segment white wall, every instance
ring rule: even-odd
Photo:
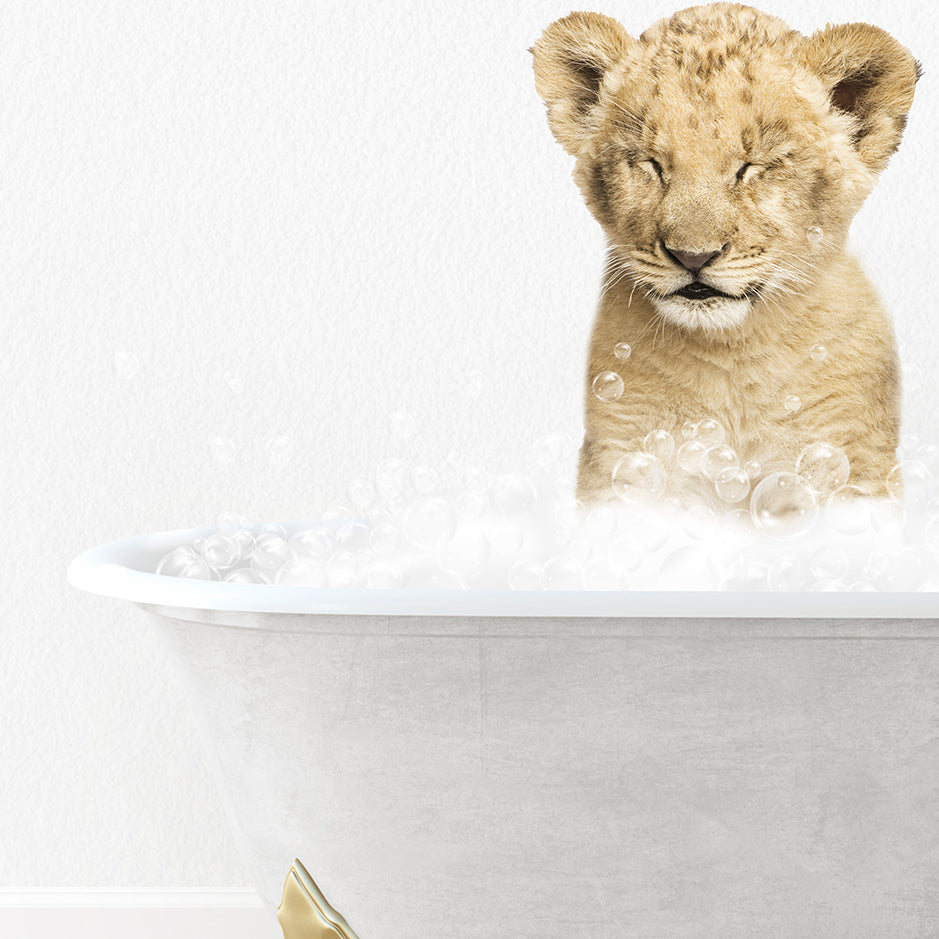
[[[437,461],[454,448],[490,466],[523,466],[529,446],[551,430],[580,431],[581,369],[602,262],[602,239],[569,178],[570,162],[550,136],[531,78],[528,46],[570,4],[532,0],[507,5],[347,2],[163,2],[22,0],[5,6],[0,39],[0,351],[0,493],[6,530],[0,602],[0,884],[12,888],[241,888],[249,884],[222,817],[179,685],[141,613],[131,607],[71,591],[63,582],[67,561],[85,547],[131,533],[211,523],[219,511],[236,510],[260,519],[308,517],[393,449],[387,419],[397,409],[412,413],[421,431],[410,447]],[[903,352],[926,376],[905,403],[907,430],[936,440],[934,288],[938,47],[936,26],[919,2],[778,2],[772,10],[805,32],[832,21],[876,21],[915,51],[926,67],[903,146],[854,227],[855,245],[895,314]],[[637,0],[604,8],[637,33],[672,7]],[[270,466],[264,443],[288,435],[295,450],[286,467]],[[237,448],[231,464],[213,462],[208,441],[229,437]]]

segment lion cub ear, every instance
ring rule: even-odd
[[[867,24],[857,23],[825,27],[806,39],[801,52],[802,64],[821,78],[829,93],[831,106],[855,118],[854,144],[863,162],[874,172],[880,172],[899,145],[913,98],[915,85],[921,73],[919,65],[909,51],[882,29]]]
[[[592,129],[590,112],[598,100],[604,76],[636,42],[618,22],[599,13],[574,12],[547,27],[532,49],[536,89],[547,105],[549,124],[557,140],[568,153],[577,155]]]

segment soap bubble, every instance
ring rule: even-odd
[[[545,572],[541,564],[532,560],[523,560],[515,563],[508,572],[508,583],[511,590],[542,590],[545,586]]]
[[[622,579],[620,571],[609,561],[601,558],[595,558],[585,564],[582,576],[584,588],[588,590],[607,590],[614,591],[622,588]]]
[[[653,455],[663,464],[667,463],[673,456],[676,448],[676,444],[673,435],[665,429],[654,429],[643,439],[643,450]]]
[[[246,528],[242,528],[230,536],[238,552],[238,561],[244,561],[248,559],[254,549],[256,539],[252,533]]]
[[[532,455],[535,463],[540,469],[546,471],[567,459],[572,449],[572,441],[566,434],[555,433],[540,439],[533,449]]]
[[[365,578],[366,586],[370,589],[396,589],[402,586],[404,579],[404,574],[399,563],[393,560],[378,560],[372,562],[365,567]]]
[[[908,509],[919,510],[924,509],[933,495],[933,476],[922,462],[914,460],[904,460],[892,468],[886,479],[886,489],[891,498]]]
[[[570,556],[585,565],[593,556],[595,552],[595,547],[593,541],[587,538],[579,537],[573,537],[567,544],[567,550]]]
[[[630,345],[624,342],[620,342],[614,348],[614,354],[617,359],[624,360],[629,358],[632,350]]]
[[[207,537],[202,546],[202,556],[209,565],[219,571],[225,570],[233,566],[239,559],[240,552],[235,542],[230,538],[222,534],[215,534]]]
[[[458,497],[456,501],[456,506],[459,514],[465,518],[479,518],[483,516],[489,506],[489,497],[487,492],[483,490],[466,489]]]
[[[795,464],[795,472],[804,479],[821,495],[829,495],[846,484],[850,473],[849,461],[844,451],[830,443],[819,441],[809,445],[800,452]]]
[[[240,567],[233,570],[225,576],[224,581],[228,583],[247,584],[270,584],[270,579],[260,571],[249,568]]]
[[[676,456],[676,461],[681,469],[690,474],[702,472],[707,458],[708,449],[703,443],[696,439],[688,439],[678,449]]]
[[[933,517],[928,522],[925,528],[924,535],[924,539],[935,551],[939,551],[939,517]]]
[[[488,539],[481,531],[473,530],[458,532],[450,542],[440,549],[439,558],[442,567],[468,578],[473,577],[483,570],[490,558],[490,547]]]
[[[631,537],[625,537],[617,540],[611,544],[607,550],[607,557],[615,568],[627,573],[633,573],[639,569],[649,553]]]
[[[716,578],[711,563],[710,551],[705,545],[688,545],[677,549],[664,558],[660,567],[658,578],[658,588],[670,590],[713,590],[716,585]]]
[[[846,552],[840,545],[825,545],[817,550],[812,556],[809,563],[809,568],[813,577],[818,581],[835,581],[840,579],[847,573],[850,561]]]
[[[135,354],[125,349],[119,349],[114,354],[112,358],[112,366],[114,371],[117,376],[123,379],[129,379],[136,376],[140,367],[140,360]]]
[[[413,437],[416,431],[416,422],[412,415],[403,411],[394,411],[389,416],[389,427],[392,437],[397,441],[404,441]]]
[[[868,581],[862,580],[855,581],[848,585],[848,591],[855,592],[876,592],[876,587]]]
[[[693,437],[699,442],[709,449],[717,447],[725,442],[726,434],[724,427],[716,420],[708,418],[697,422]]]
[[[919,447],[916,451],[915,456],[916,460],[924,464],[933,476],[935,476],[939,467],[939,446],[932,444],[926,444]]]
[[[421,567],[410,569],[405,576],[405,584],[407,588],[418,590],[441,591],[470,590],[469,584],[461,577],[453,572]]]
[[[878,590],[908,592],[917,591],[926,584],[927,580],[935,565],[935,558],[931,551],[918,546],[912,546],[895,553],[884,550],[877,550],[870,555],[864,570],[865,576]]]
[[[812,226],[807,229],[806,235],[808,242],[814,246],[820,245],[824,237],[823,230],[817,226]]]
[[[820,343],[812,346],[810,352],[810,356],[815,362],[820,363],[824,362],[827,358],[828,354],[828,350],[826,346]]]
[[[729,468],[736,468],[738,464],[738,458],[736,452],[726,444],[720,444],[709,449],[705,458],[703,469],[706,476],[713,480],[723,471]]]
[[[177,548],[162,557],[156,568],[156,573],[168,576],[201,579],[210,579],[209,566],[205,560],[190,546],[186,545]]]
[[[744,552],[740,552],[732,559],[725,572],[720,587],[725,590],[743,591],[766,590],[768,583],[770,564],[762,558],[752,557]]]
[[[306,587],[324,587],[327,582],[326,572],[322,564],[308,557],[295,557],[287,559],[274,575],[274,583],[281,586]]]
[[[418,464],[412,468],[408,474],[408,479],[413,491],[419,494],[427,494],[433,491],[437,487],[440,478],[438,472],[434,467],[424,464]]]
[[[690,439],[694,437],[697,430],[698,422],[690,421],[686,421],[681,428],[681,434],[683,438]]]
[[[592,385],[593,393],[598,399],[608,402],[619,399],[622,395],[624,391],[624,383],[622,378],[616,372],[606,371],[598,374],[594,379]]]
[[[698,541],[702,541],[713,536],[717,527],[717,515],[706,505],[692,505],[681,516],[682,529],[689,538]]]
[[[231,438],[220,435],[217,435],[210,438],[208,442],[208,447],[210,455],[214,463],[218,465],[228,465],[234,461],[236,454],[236,447],[234,442]]]
[[[523,531],[518,525],[512,522],[505,522],[501,523],[496,522],[489,527],[489,541],[492,552],[503,557],[515,556],[520,550],[525,540]]]
[[[661,493],[665,486],[666,476],[664,469],[656,457],[643,451],[632,451],[621,457],[614,466],[612,472],[612,487],[618,498],[627,503],[646,503],[655,500]]]
[[[264,451],[267,462],[273,467],[282,468],[287,466],[290,462],[292,458],[294,450],[294,446],[290,438],[283,435],[279,435],[269,439],[265,444]]]
[[[500,512],[507,515],[516,515],[530,511],[536,503],[538,496],[534,485],[530,479],[518,474],[507,474],[493,480],[490,490],[490,499],[494,507]]]
[[[902,536],[904,522],[906,515],[903,505],[891,499],[875,499],[868,502],[870,517],[874,530],[885,539],[896,539]]]
[[[328,560],[326,566],[327,582],[329,587],[347,587],[351,585],[358,571],[358,563],[356,557],[351,551],[344,549],[334,551]]]
[[[554,509],[553,516],[559,527],[563,530],[569,532],[576,528],[581,524],[582,516],[582,506],[578,501],[569,495],[560,499]]]
[[[582,572],[582,565],[575,559],[565,555],[550,558],[544,565],[545,583],[545,590],[581,590],[583,585]]]
[[[407,509],[404,516],[404,532],[409,541],[421,548],[439,548],[448,543],[453,538],[457,528],[458,521],[455,507],[450,500],[437,496],[424,496],[415,500]]]
[[[488,489],[491,479],[490,474],[484,468],[477,466],[471,466],[464,469],[462,476],[462,484],[466,490],[477,491],[484,491]]]
[[[391,523],[381,523],[374,526],[369,535],[369,544],[372,550],[378,555],[385,555],[390,554],[400,545],[400,533],[396,525]]]
[[[793,394],[789,394],[784,399],[784,406],[787,412],[793,413],[797,411],[801,408],[802,404],[801,398],[797,395]]]
[[[223,380],[232,392],[236,394],[240,394],[244,387],[244,381],[240,374],[232,370],[226,370],[222,375]]]
[[[662,515],[660,511],[647,510],[634,513],[631,518],[626,529],[626,535],[648,553],[658,552],[668,541],[670,537],[669,527],[662,524]]]
[[[721,470],[714,478],[716,494],[724,501],[730,503],[736,503],[746,498],[750,491],[750,478],[745,471],[735,466],[730,466]]]
[[[734,538],[752,535],[753,530],[752,521],[749,510],[743,507],[739,507],[724,512],[718,519],[721,532]],[[749,491],[749,479],[748,481],[748,493]]]
[[[286,540],[277,534],[273,533],[267,533],[259,536],[256,540],[251,556],[251,566],[255,569],[269,575],[288,559],[291,553]]]
[[[281,524],[274,522],[269,522],[262,525],[258,533],[258,537],[269,534],[276,535],[279,539],[287,540],[287,534],[285,529]]]
[[[803,591],[809,586],[809,575],[804,561],[800,557],[784,555],[773,559],[770,563],[767,578],[769,588],[776,591]]]
[[[386,501],[402,494],[405,487],[407,475],[405,464],[402,460],[395,458],[388,458],[379,464],[376,471],[376,486],[379,496]]]
[[[599,504],[590,509],[585,520],[585,529],[589,536],[597,540],[607,540],[616,532],[619,522],[618,512],[608,504]]]
[[[826,521],[834,530],[843,534],[859,534],[871,528],[872,524],[870,495],[859,487],[849,483],[841,487],[831,494],[826,501]]]
[[[766,477],[754,488],[750,503],[750,510],[754,523],[761,532],[772,537],[785,538],[798,536],[809,530],[815,523],[818,511],[815,493],[811,487],[795,473],[777,472]]]
[[[324,526],[317,526],[311,528],[298,531],[291,535],[288,542],[292,550],[296,555],[310,558],[324,563],[335,548],[336,538],[333,530]]]

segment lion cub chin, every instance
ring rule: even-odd
[[[654,452],[657,461],[651,495],[745,503],[750,487],[716,496],[710,466],[706,474],[686,452],[677,460],[668,441],[694,440],[696,421],[717,421],[725,437],[715,465],[746,467],[751,484],[777,471],[792,472],[804,448],[823,441],[847,455],[850,477],[828,479],[828,487],[849,483],[858,494],[882,495],[896,458],[899,429],[898,363],[892,327],[872,287],[845,248],[849,225],[901,138],[920,68],[910,53],[884,31],[866,24],[831,25],[807,38],[767,14],[738,4],[718,3],[684,10],[632,38],[618,22],[595,13],[573,13],[549,25],[533,48],[536,86],[547,107],[549,125],[561,146],[575,158],[574,176],[589,209],[609,237],[605,278],[589,351],[584,438],[579,465],[578,496],[585,504],[614,498],[613,471],[626,453]]]

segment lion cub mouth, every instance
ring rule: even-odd
[[[716,297],[720,297],[728,299],[740,299],[701,282],[693,282],[678,290],[671,295],[691,300],[704,300]]]

